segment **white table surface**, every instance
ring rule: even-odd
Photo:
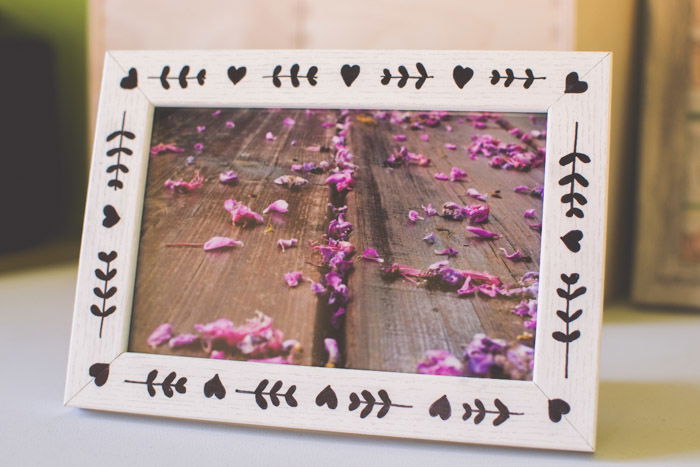
[[[598,450],[594,455],[362,437],[277,430],[99,412],[63,407],[62,402],[76,271],[75,263],[0,275],[0,466],[32,465],[165,466],[221,465],[322,466],[367,465],[435,466],[446,465],[615,465],[700,465],[700,313],[635,308],[625,305],[607,307],[603,334],[598,439]]]

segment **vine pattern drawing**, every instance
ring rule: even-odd
[[[94,295],[101,300],[101,304],[95,304],[91,305],[90,310],[93,315],[100,318],[99,337],[101,339],[105,318],[113,314],[117,309],[116,305],[107,306],[109,299],[113,297],[117,291],[117,287],[113,286],[109,287],[109,283],[117,274],[117,269],[112,267],[112,263],[117,257],[117,251],[111,251],[110,253],[102,252],[98,252],[98,259],[104,263],[104,269],[97,268],[94,272],[95,276],[102,282],[102,285],[94,288],[93,291]]]
[[[119,173],[127,174],[129,170],[127,166],[122,163],[121,156],[124,154],[128,156],[133,156],[133,150],[124,145],[124,139],[135,140],[135,133],[125,130],[126,114],[124,110],[122,117],[121,128],[111,133],[106,137],[106,141],[110,142],[118,137],[117,146],[110,149],[106,152],[106,156],[111,158],[116,155],[117,157],[116,163],[110,165],[105,169],[108,174],[114,174],[113,178],[108,181],[107,185],[115,190],[122,189],[124,185],[122,180],[119,179]]]
[[[292,86],[296,88],[300,86],[301,82],[301,79],[305,79],[311,86],[315,86],[318,81],[317,72],[318,74],[318,66],[311,66],[307,71],[305,75],[300,75],[300,64],[294,64],[290,67],[289,74],[285,75],[281,75],[283,68],[281,64],[274,67],[272,75],[263,76],[264,79],[271,78],[273,85],[279,89],[282,85],[282,79],[289,79]]]
[[[516,76],[514,72],[511,68],[506,68],[503,76],[498,70],[494,69],[492,71],[490,82],[492,85],[496,85],[503,80],[503,86],[507,88],[516,80],[523,80],[523,89],[529,89],[536,80],[543,80],[547,78],[543,76],[538,77],[534,75],[534,73],[531,68],[526,68],[525,72],[525,76]]]
[[[389,68],[384,68],[380,83],[383,85],[388,85],[393,79],[397,79],[397,87],[401,88],[405,87],[409,80],[415,80],[415,89],[421,89],[428,79],[433,79],[434,75],[429,75],[425,67],[422,63],[418,62],[415,65],[418,75],[411,75],[405,65],[401,65],[397,68],[398,74],[393,76]]]
[[[145,381],[129,380],[124,380],[124,382],[134,384],[141,384],[146,385],[147,391],[150,397],[155,397],[157,393],[156,387],[160,387],[164,395],[168,398],[172,398],[175,393],[184,394],[186,393],[186,389],[187,377],[180,377],[176,382],[177,374],[175,371],[171,371],[160,383],[155,382],[159,373],[157,369],[154,369],[149,372]]]
[[[255,402],[260,408],[264,410],[268,408],[268,403],[265,397],[266,396],[270,399],[270,403],[275,407],[279,407],[282,399],[290,407],[297,407],[298,403],[294,396],[294,394],[297,388],[296,385],[291,385],[284,394],[280,392],[284,385],[283,381],[279,380],[274,383],[266,393],[265,390],[269,384],[269,380],[263,379],[254,390],[246,390],[236,389],[235,392],[242,394],[251,394],[255,396]]]
[[[569,192],[564,194],[561,198],[561,203],[570,205],[565,216],[570,217],[584,218],[584,211],[578,206],[583,206],[587,204],[587,199],[583,194],[577,191],[577,185],[585,188],[589,186],[589,182],[581,173],[577,172],[576,161],[586,164],[592,162],[589,156],[578,151],[578,144],[579,122],[575,122],[575,126],[573,151],[560,158],[559,163],[562,167],[571,166],[571,172],[560,179],[559,186],[569,186]]]
[[[402,408],[412,408],[412,405],[396,404],[393,402],[385,389],[380,389],[377,393],[377,398],[369,390],[361,390],[359,396],[356,392],[352,392],[349,397],[350,402],[348,408],[349,411],[354,411],[364,404],[364,408],[360,412],[360,418],[365,418],[371,414],[375,406],[379,406],[380,408],[376,414],[377,418],[382,418],[387,415],[391,407]]]
[[[557,288],[557,294],[565,300],[565,310],[557,310],[556,315],[566,324],[565,332],[558,331],[552,332],[552,337],[557,341],[565,344],[565,360],[564,377],[568,379],[569,371],[569,351],[570,344],[578,339],[581,335],[580,330],[570,330],[571,324],[580,317],[584,313],[582,309],[571,312],[572,301],[586,293],[587,289],[585,286],[578,287],[572,291],[572,287],[579,282],[579,274],[573,273],[569,275],[565,274],[561,274],[561,279],[566,285],[566,289],[561,288]]]
[[[204,85],[206,77],[206,69],[202,69],[195,75],[190,75],[191,69],[189,65],[184,65],[181,69],[179,74],[175,76],[171,76],[170,73],[171,69],[169,65],[165,65],[162,70],[160,76],[149,76],[148,79],[158,79],[163,89],[169,90],[171,86],[169,81],[177,81],[178,85],[183,89],[188,88],[188,81],[195,80],[200,86]]]

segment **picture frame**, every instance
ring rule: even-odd
[[[696,2],[677,0],[670,5],[666,2],[648,0],[644,6],[646,10],[644,27],[650,38],[644,52],[644,79],[641,88],[641,114],[639,137],[639,179],[636,209],[637,213],[632,295],[635,302],[652,305],[667,305],[696,308],[700,302],[700,208],[698,201],[697,178],[700,156],[695,148],[698,135],[698,111],[700,107],[698,96],[698,47]]]
[[[241,50],[237,51],[113,51],[106,53],[81,249],[64,404],[80,408],[284,428],[456,442],[579,451],[595,450],[599,342],[602,315],[610,96],[611,55],[603,52],[355,51],[325,50]],[[153,119],[155,107],[376,109],[546,113],[548,117],[539,286],[539,312],[535,349],[536,363],[532,382],[246,362],[127,352]],[[272,79],[276,66],[286,70],[296,63],[304,70],[315,66],[315,83]],[[386,70],[422,76],[422,86],[385,79]],[[382,416],[360,413],[347,404],[360,397],[364,406],[385,405]],[[280,401],[261,404],[257,400],[270,397],[268,383],[278,387]],[[127,170],[109,168],[128,164]]]

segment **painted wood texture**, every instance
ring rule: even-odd
[[[320,258],[308,244],[321,241],[326,229],[329,194],[323,174],[308,174],[311,184],[296,192],[272,183],[276,177],[290,173],[291,164],[327,160],[331,153],[307,151],[306,146],[330,146],[334,128],[323,129],[320,123],[337,120],[340,112],[324,110],[308,115],[302,110],[228,109],[213,117],[211,109],[159,109],[156,113],[151,144],[174,142],[186,151],[150,156],[129,347],[131,351],[207,357],[197,344],[172,350],[166,344],[151,350],[145,340],[160,323],[172,323],[176,333],[193,332],[193,325],[226,318],[240,325],[258,310],[270,316],[287,337],[299,340],[303,349],[296,362],[307,365],[321,365],[327,360],[323,339],[331,336],[346,344],[342,354],[347,368],[413,372],[427,349],[447,349],[458,355],[477,332],[512,341],[524,333],[523,319],[509,312],[520,298],[457,297],[453,292],[426,289],[402,280],[389,282],[381,278],[379,265],[356,258],[356,268],[349,281],[352,301],[347,308],[346,326],[336,332],[329,324],[328,312],[305,283],[291,290],[283,281],[283,273],[297,270],[313,281],[321,280]],[[388,264],[399,263],[424,269],[445,257],[434,252],[450,246],[460,252],[450,263],[455,267],[499,275],[505,283],[516,283],[525,272],[539,269],[540,236],[523,216],[524,209],[534,209],[541,220],[541,199],[512,192],[515,185],[543,185],[543,166],[528,172],[493,169],[487,159],[471,160],[465,149],[475,134],[489,134],[507,142],[519,142],[502,127],[490,121],[488,129],[477,130],[454,115],[448,132],[445,125],[419,132],[408,130],[386,120],[367,122],[353,118],[348,145],[359,167],[357,186],[348,197],[348,218],[356,227],[351,239],[359,252],[375,247]],[[446,200],[465,204],[482,204],[465,193],[468,187],[487,194],[492,213],[488,228],[504,236],[496,241],[480,240],[465,231],[466,222],[450,221],[434,216],[412,225],[406,220],[409,208],[422,212],[421,205],[433,204],[438,210]],[[269,216],[269,223],[249,230],[233,226],[223,206],[225,199],[237,199],[258,212],[278,198],[290,203],[289,214]],[[386,167],[383,160],[402,145],[431,157],[431,167]],[[172,243],[201,243],[214,236],[229,236],[245,242],[244,248],[206,253],[199,247],[165,246]],[[175,193],[162,186],[167,179],[190,179],[197,170],[207,179],[203,187],[189,194]],[[469,179],[459,182],[438,181],[432,177],[437,171],[448,173],[453,166],[467,170]],[[535,127],[525,114],[509,114],[505,121],[525,131]],[[219,172],[232,169],[240,174],[240,182],[232,187],[217,182]],[[511,252],[519,249],[534,259],[531,263],[509,261],[498,248]],[[282,251],[275,245],[278,239],[298,238],[300,246]],[[439,240],[432,247],[421,239],[426,233],[435,232]],[[291,129],[283,125],[283,119],[290,116],[297,122]],[[392,136],[402,133],[409,139],[398,144]],[[269,130],[278,138],[274,142],[264,139]],[[200,154],[192,148],[197,142],[205,145]],[[447,142],[459,145],[457,151],[444,148]],[[421,132],[431,136],[428,142],[418,139]],[[189,166],[185,159],[194,153],[194,161]],[[226,127],[226,121],[235,122],[235,128]]]

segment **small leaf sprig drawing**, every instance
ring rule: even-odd
[[[206,69],[202,69],[195,75],[190,75],[190,71],[191,69],[189,65],[184,65],[177,76],[170,76],[171,67],[165,64],[159,76],[148,76],[149,79],[158,79],[163,89],[170,89],[171,86],[169,82],[171,80],[176,80],[180,87],[183,89],[188,88],[188,80],[195,80],[200,86],[204,85],[206,77]]]
[[[566,217],[574,217],[583,218],[584,214],[583,210],[575,206],[575,204],[582,206],[586,204],[587,200],[584,195],[576,191],[577,184],[583,187],[588,187],[589,183],[587,179],[581,174],[576,171],[576,161],[583,163],[590,163],[591,158],[587,155],[577,151],[579,122],[575,122],[575,127],[573,152],[567,154],[558,161],[561,166],[571,165],[571,173],[563,177],[559,181],[559,186],[569,185],[569,192],[560,197],[563,204],[569,204],[569,208],[566,213]]]
[[[525,72],[525,76],[515,76],[514,71],[510,68],[505,68],[505,75],[503,75],[497,70],[493,68],[490,81],[491,85],[496,85],[503,79],[503,83],[504,87],[508,87],[516,80],[523,80],[523,89],[528,89],[531,87],[535,80],[543,80],[547,77],[536,77],[530,68],[526,68]]]
[[[119,178],[119,173],[128,173],[129,171],[128,167],[122,163],[121,159],[122,153],[131,156],[133,153],[132,149],[124,146],[124,138],[131,140],[135,139],[135,133],[125,130],[126,111],[123,111],[121,128],[111,133],[106,138],[107,143],[119,137],[118,143],[116,147],[110,149],[106,152],[106,156],[110,158],[117,154],[117,159],[116,163],[109,166],[105,171],[109,174],[114,173],[114,177],[107,182],[108,186],[113,187],[115,191],[123,188],[123,182]]]
[[[167,398],[172,398],[175,392],[182,394],[186,394],[186,389],[187,377],[180,377],[176,382],[177,375],[175,371],[170,372],[160,383],[156,383],[155,381],[158,375],[158,370],[154,369],[149,372],[145,381],[123,380],[127,383],[138,384],[142,384],[146,385],[148,393],[150,397],[155,397],[157,392],[156,390],[156,386],[160,386],[163,393]]]
[[[277,65],[273,70],[273,74],[271,75],[263,76],[263,78],[271,78],[274,86],[278,88],[282,86],[281,78],[288,78],[294,88],[299,87],[301,83],[300,79],[306,79],[311,86],[315,86],[318,82],[317,80],[318,66],[310,66],[305,75],[300,75],[300,64],[293,64],[290,68],[289,75],[281,75],[283,69],[282,65]]]
[[[415,88],[420,89],[428,79],[434,78],[434,76],[429,75],[423,63],[417,62],[415,66],[419,76],[412,76],[404,65],[400,65],[397,69],[398,71],[398,75],[392,75],[391,71],[387,68],[384,68],[381,80],[381,84],[388,85],[392,79],[398,79],[397,84],[399,88],[404,88],[410,79],[415,79]]]
[[[382,406],[377,412],[377,418],[382,418],[387,415],[391,407],[408,408],[413,408],[410,405],[394,404],[385,390],[381,389],[377,393],[379,400],[368,390],[362,390],[359,395],[353,391],[349,397],[350,403],[348,407],[348,411],[353,411],[360,407],[363,403],[365,406],[360,413],[360,418],[365,418],[371,414],[375,406]]]
[[[464,413],[461,419],[465,421],[470,419],[474,413],[476,414],[473,419],[474,424],[478,425],[486,418],[487,414],[499,414],[492,422],[493,426],[499,426],[509,419],[513,415],[524,415],[524,412],[511,412],[505,404],[498,398],[494,399],[495,410],[487,410],[483,402],[478,398],[474,400],[474,408],[468,403],[463,403]]]
[[[566,301],[565,310],[557,310],[557,316],[566,324],[566,328],[565,332],[556,331],[552,333],[552,337],[557,341],[564,343],[566,347],[564,377],[568,379],[569,369],[569,348],[570,344],[581,336],[581,332],[578,330],[571,331],[570,327],[571,323],[582,316],[583,310],[579,309],[571,313],[571,302],[577,298],[585,294],[588,289],[584,286],[578,287],[572,291],[572,286],[579,282],[579,273],[573,273],[569,275],[565,274],[561,274],[560,278],[567,285],[566,289],[561,288],[557,288],[557,294]]]
[[[109,281],[113,279],[117,273],[117,269],[111,267],[111,263],[117,258],[117,251],[111,251],[110,253],[102,252],[98,252],[98,259],[106,264],[104,269],[97,268],[94,272],[95,276],[103,282],[102,287],[95,287],[92,292],[102,301],[100,305],[95,304],[91,305],[90,310],[93,315],[100,318],[99,338],[101,338],[103,329],[104,319],[114,313],[117,309],[116,305],[107,306],[107,301],[117,293],[117,287],[113,286],[109,287]]]
[[[236,393],[249,394],[253,394],[257,405],[264,410],[268,408],[268,403],[264,396],[268,396],[272,405],[276,407],[280,406],[280,397],[283,398],[286,404],[291,407],[298,407],[298,402],[294,397],[294,393],[297,389],[296,385],[291,385],[285,393],[280,393],[284,383],[279,380],[274,383],[266,393],[265,391],[270,381],[264,378],[253,391],[247,390],[236,389]]]

